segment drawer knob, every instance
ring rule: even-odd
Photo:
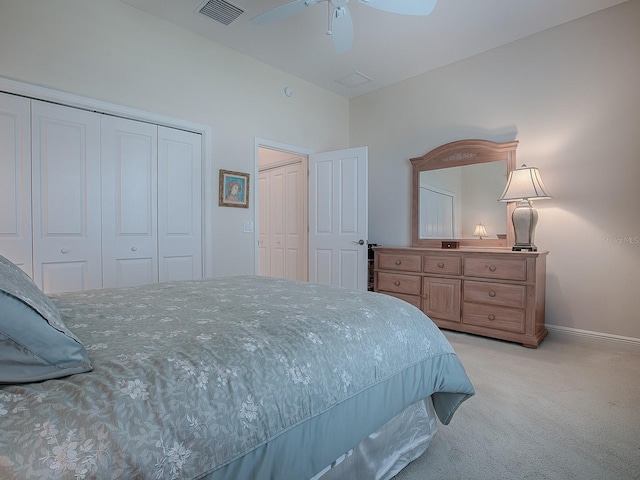
[[[439,262],[437,266],[440,268],[444,268],[444,264],[443,262]]]
[[[402,263],[401,260],[400,261],[399,259],[395,261],[396,266],[397,265],[400,265]]]
[[[491,272],[495,272],[496,271],[496,267],[494,266],[490,266],[489,269]]]
[[[394,283],[395,286],[399,286],[400,285],[400,281],[396,280]]]
[[[490,297],[494,297],[496,296],[496,292],[494,291],[490,291],[489,294]]]
[[[495,319],[495,315],[491,314],[488,317],[488,318],[490,321],[494,321]]]
[[[137,247],[136,246],[132,246],[131,249],[132,252],[136,252],[137,251]]]
[[[62,248],[61,251],[62,254],[66,254],[70,251],[68,249],[64,248]]]

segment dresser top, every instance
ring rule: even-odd
[[[503,255],[526,256],[541,256],[549,254],[549,250],[539,250],[534,252],[528,251],[515,251],[505,248],[481,248],[469,247],[453,248],[449,249],[445,248],[402,247],[400,246],[379,246],[370,247],[375,251],[381,252],[415,254],[429,253],[432,254],[440,253],[457,254],[488,254]]]

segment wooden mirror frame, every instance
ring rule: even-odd
[[[516,202],[508,202],[505,222],[507,235],[506,239],[423,239],[419,238],[420,225],[419,218],[420,173],[424,171],[483,163],[506,160],[507,166],[507,175],[516,168],[516,149],[519,141],[500,143],[483,140],[470,139],[452,142],[441,146],[419,157],[409,159],[412,165],[412,198],[411,247],[441,248],[443,241],[458,241],[460,247],[472,247],[511,248],[515,240],[515,234],[511,218]]]

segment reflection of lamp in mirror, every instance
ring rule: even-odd
[[[515,232],[515,243],[512,250],[517,251],[525,250],[532,251],[538,251],[534,243],[535,229],[537,223],[538,215],[536,210],[533,206],[531,200],[536,199],[548,199],[553,197],[548,192],[541,179],[538,168],[523,166],[510,172],[504,191],[498,200],[503,202],[514,201],[519,201],[512,215],[512,219]]]
[[[477,224],[474,231],[473,236],[477,237],[481,240],[483,237],[487,237],[488,235],[485,227],[483,224],[479,223],[480,224]]]

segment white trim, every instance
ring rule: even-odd
[[[307,156],[315,152],[308,149],[289,145],[255,137],[254,142],[254,173],[253,190],[252,194],[254,199],[254,274],[259,274],[259,250],[258,246],[259,234],[259,219],[258,196],[259,154],[259,148],[262,147],[294,154]]]
[[[203,255],[204,277],[213,277],[213,244],[212,240],[213,230],[212,219],[213,197],[213,167],[211,146],[213,136],[211,127],[206,125],[144,111],[51,89],[9,79],[4,77],[0,77],[0,91],[86,110],[142,121],[201,134],[202,138],[203,169],[202,176],[203,207],[202,212],[204,222],[203,227]]]
[[[640,354],[640,338],[622,336],[572,328],[546,324],[545,325],[551,336],[562,339],[568,342],[574,343],[587,344],[605,348],[611,348],[620,351],[625,351]]]

